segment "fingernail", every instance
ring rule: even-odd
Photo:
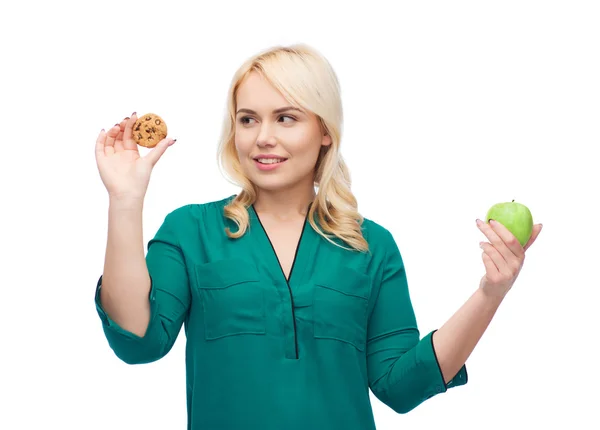
[[[492,219],[489,220],[490,224],[495,225],[496,223],[496,221]]]
[[[136,112],[134,112],[133,111],[132,116],[135,116],[136,114]]]
[[[172,140],[169,144],[169,146],[173,145],[177,140],[178,139],[176,139]]]
[[[101,132],[105,132],[105,131],[104,127],[102,130],[101,128]]]
[[[482,223],[481,220],[477,219],[476,220],[476,224],[479,225]]]
[[[129,120],[131,118],[129,117],[125,117],[125,120]]]

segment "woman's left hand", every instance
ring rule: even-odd
[[[479,228],[485,235],[489,239],[490,243],[481,241],[480,245],[483,250],[482,257],[486,270],[486,274],[481,278],[480,286],[486,293],[494,297],[503,298],[511,288],[519,275],[525,259],[525,251],[534,243],[542,228],[542,224],[534,224],[531,237],[525,246],[521,246],[518,240],[514,236],[505,226],[498,222],[491,220],[489,224],[477,219],[477,224]]]

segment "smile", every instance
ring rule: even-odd
[[[288,159],[272,158],[255,158],[254,161],[256,166],[261,170],[266,171],[275,169],[283,165]]]
[[[282,159],[266,158],[259,158],[255,160],[262,164],[273,164],[280,163],[284,161],[286,161],[286,159]]]

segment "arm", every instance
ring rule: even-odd
[[[478,288],[469,299],[433,336],[433,340],[444,378],[445,382],[457,371],[468,358],[481,338],[507,293],[515,282],[523,265],[526,250],[534,243],[542,229],[542,224],[534,224],[532,234],[523,248],[512,233],[499,223],[484,223],[477,219],[477,224],[481,230],[492,243],[482,243],[484,251],[482,255],[483,261],[486,267],[486,274],[482,279]]]
[[[114,240],[107,248],[107,257],[106,270],[98,281],[95,300],[97,311],[102,321],[104,332],[110,346],[119,358],[129,364],[145,363],[158,360],[168,353],[173,346],[184,321],[187,316],[191,300],[188,277],[184,257],[173,227],[182,224],[185,220],[181,218],[182,210],[176,210],[168,215],[153,239],[148,243],[148,252],[144,261],[141,237],[141,212],[134,211],[130,208],[124,212],[114,212],[115,219],[112,223]],[[113,227],[134,228],[119,236],[119,230]],[[139,245],[132,243],[135,236],[140,241]],[[121,214],[120,220],[116,215]]]
[[[433,335],[433,343],[445,382],[449,381],[465,363],[484,333],[500,305],[502,298],[486,295],[480,287],[459,310],[438,330]]]
[[[144,337],[150,318],[150,306],[148,300],[151,282],[145,259],[143,242],[142,221],[143,200],[129,201],[121,201],[111,199],[109,204],[107,244],[100,296],[101,303],[106,313],[113,321],[124,329],[140,337]]]
[[[379,280],[374,287],[375,298],[368,325],[367,353],[369,385],[377,398],[398,413],[407,413],[429,398],[444,392],[449,388],[466,384],[468,379],[465,365],[461,366],[446,383],[432,343],[432,331],[421,339],[410,297],[405,267],[399,250],[390,233],[386,231],[383,238],[385,255],[380,262]]]

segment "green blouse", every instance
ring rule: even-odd
[[[405,268],[397,245],[389,231],[367,218],[363,224],[363,233],[371,249],[365,253],[341,249],[317,234],[306,220],[290,276],[286,279],[270,241],[253,207],[249,208],[250,228],[241,239],[229,239],[224,232],[225,226],[237,231],[237,226],[223,215],[223,207],[234,195],[220,201],[183,206],[169,213],[148,246],[146,260],[151,280],[150,300],[151,318],[146,334],[142,338],[118,326],[104,311],[100,302],[101,276],[97,284],[95,302],[108,343],[118,358],[131,365],[157,361],[171,350],[183,324],[186,337],[186,362],[188,430],[233,430],[244,429],[277,430],[316,429],[365,430],[376,429],[368,390],[397,413],[406,413],[433,396],[468,382],[465,365],[448,384],[444,382],[429,333],[421,339],[410,298]]]

